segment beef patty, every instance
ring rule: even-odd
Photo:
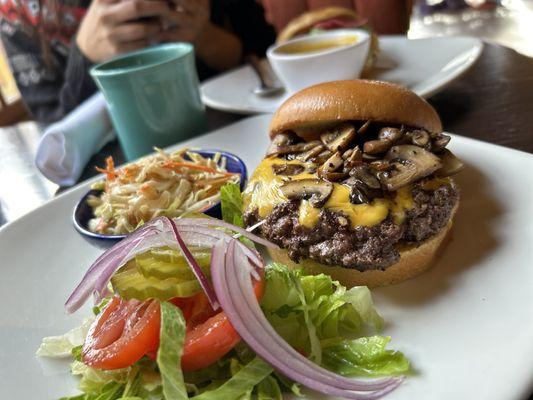
[[[290,258],[295,261],[304,258],[310,258],[326,265],[337,265],[362,271],[373,269],[385,269],[399,260],[400,256],[396,245],[402,243],[419,243],[434,235],[446,225],[458,200],[458,192],[453,186],[445,185],[431,191],[424,190],[418,185],[414,185],[413,190],[414,207],[406,212],[404,222],[398,226],[390,216],[380,223],[370,227],[362,226],[351,228],[346,217],[339,213],[325,209],[321,211],[318,222],[314,228],[308,228],[300,224],[298,218],[299,201],[290,201],[277,205],[260,228],[263,237],[286,249]],[[249,227],[258,221],[257,210],[251,210],[245,213],[245,223]]]

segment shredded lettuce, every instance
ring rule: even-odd
[[[309,358],[313,360],[316,364],[321,364],[322,357],[320,341],[317,334],[317,329],[314,323],[311,319],[311,308],[307,301],[307,298],[302,283],[297,274],[289,273],[288,276],[296,293],[297,293],[300,304],[299,308],[302,312],[304,318],[305,326],[307,330],[310,346],[310,353]]]
[[[111,297],[107,297],[103,299],[102,300],[98,305],[93,306],[92,310],[94,315],[97,316],[105,307],[109,302],[111,299]]]
[[[161,317],[160,340],[159,349],[157,355],[157,363],[161,375],[164,395],[166,400],[177,400],[188,399],[187,391],[180,366],[181,362],[181,357],[185,335],[185,320],[180,309],[171,303],[165,302],[161,302]]]
[[[129,400],[139,398],[145,400],[163,400],[161,381],[160,376],[155,367],[155,363],[149,360],[144,359],[130,367],[116,370],[100,370],[89,367],[79,361],[74,361],[71,366],[71,372],[75,375],[79,375],[81,379],[77,388],[84,394],[63,398],[60,400]]]
[[[229,183],[222,186],[220,190],[222,219],[227,222],[240,227],[244,227],[243,216],[243,205],[240,187],[238,183]]]
[[[257,396],[258,400],[282,400],[283,396],[282,395],[281,389],[278,382],[275,378],[271,376],[267,376],[267,377],[257,385]]]
[[[35,355],[42,357],[57,358],[70,357],[74,348],[83,344],[85,338],[91,324],[92,324],[93,318],[86,318],[79,327],[74,328],[62,335],[58,336],[44,337]]]
[[[71,353],[72,356],[75,361],[81,361],[82,355],[82,351],[83,345],[79,345],[72,348]]]
[[[220,188],[222,219],[225,221],[239,227],[244,227],[243,212],[243,204],[241,191],[239,183],[227,183]],[[239,236],[239,240],[251,248],[255,248],[254,242],[243,236]]]
[[[281,386],[281,387],[299,397],[303,397],[303,393],[302,395],[300,388],[302,386],[298,383],[294,382],[286,377],[280,373],[276,371],[272,374],[274,376]]]
[[[370,333],[375,333],[382,329],[383,320],[374,307],[370,292],[367,287],[355,287],[349,290],[325,275],[306,275],[300,270],[292,270],[281,264],[272,264],[266,268],[266,286],[261,305],[269,321],[280,335],[292,346],[318,363],[336,372],[346,375],[371,376],[399,374],[409,371],[409,363],[402,353],[384,349],[390,339],[379,336],[365,337]]]
[[[205,387],[206,383],[211,383],[215,381],[224,381],[232,377],[230,368],[231,358],[225,357],[212,365],[196,371],[188,372],[184,372],[184,378],[187,383],[195,385],[195,389],[194,393],[198,394],[204,391],[200,388]]]
[[[292,270],[281,264],[272,264],[266,268],[266,284],[265,293],[261,303],[263,311],[276,330],[294,347],[307,352],[311,351],[311,343],[314,335],[320,340],[350,335],[357,335],[369,331],[378,331],[383,326],[383,320],[374,308],[370,292],[366,287],[356,287],[348,290],[325,274],[315,275],[306,275],[300,270]],[[301,335],[301,327],[306,327],[307,335]],[[306,324],[306,315],[310,322]],[[311,324],[313,329],[308,329]]]
[[[215,400],[220,399],[231,400],[240,398],[251,394],[255,386],[261,382],[272,373],[273,368],[256,356],[254,359],[244,366],[241,367],[232,377],[219,387],[216,389],[205,392],[192,398],[192,400]]]
[[[339,374],[347,376],[366,376],[395,375],[404,374],[409,372],[409,362],[401,352],[385,349],[390,340],[390,337],[377,336],[364,337],[353,340],[339,338],[326,340],[322,341],[323,353],[323,366]]]

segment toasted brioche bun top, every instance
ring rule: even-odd
[[[328,7],[303,13],[299,16],[291,21],[277,36],[276,43],[282,43],[300,34],[307,33],[313,26],[322,21],[334,18],[340,18],[344,17],[356,19],[358,18],[356,12],[350,9],[341,7]]]
[[[408,126],[426,130],[431,133],[442,133],[442,126],[439,116],[433,107],[422,98],[403,86],[386,82],[365,80],[346,80],[322,83],[304,89],[294,94],[277,109],[270,123],[269,132],[271,139],[278,133],[288,130],[292,130],[306,139],[315,132],[346,120],[368,120]]]

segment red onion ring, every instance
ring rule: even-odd
[[[257,301],[253,301],[253,293],[246,289],[251,284],[250,280],[250,276],[246,274],[246,270],[241,268],[232,279],[232,282],[229,284],[230,288],[239,288],[240,293],[245,301],[242,308],[244,312],[250,312],[262,317],[263,313]],[[294,349],[277,334],[265,317],[257,319],[262,329],[266,332],[276,341],[276,345],[283,349],[287,352],[289,357],[298,354]],[[386,387],[394,378],[388,378],[372,381],[371,384],[365,383],[365,389],[361,389],[357,383],[352,379],[344,378],[343,382],[345,385],[344,389],[358,390],[375,389],[380,389]],[[305,357],[301,357],[301,361],[303,361],[304,367],[311,367],[316,370],[318,366]],[[338,380],[338,375],[326,370],[321,369],[320,372],[331,378]],[[240,307],[242,303],[238,302],[236,306]],[[234,294],[233,297],[235,299],[240,297]],[[314,378],[318,379],[320,378],[317,374]]]
[[[152,248],[165,246],[176,247],[177,243],[173,228],[170,223],[161,218],[149,222],[103,253],[90,267],[80,282],[73,291],[65,303],[66,312],[72,313],[79,309],[93,293],[97,303],[107,294],[107,286],[112,276],[121,266],[134,257]],[[251,240],[272,247],[277,246],[243,229],[218,220],[199,218],[185,218],[173,220],[185,245],[210,248],[221,238],[232,238],[223,231],[209,227],[222,228],[239,233]],[[263,263],[258,252],[242,244],[243,250],[256,266]],[[209,294],[210,301],[214,300],[214,293]]]
[[[199,226],[190,227],[188,226],[180,226],[179,229],[181,233],[187,232],[191,232],[204,234],[214,240],[210,244],[212,247],[218,240],[223,239],[225,240],[230,238],[232,238],[223,231]],[[240,246],[249,258],[253,260],[255,264],[262,264],[262,259],[258,251],[247,246]]]
[[[173,231],[176,240],[178,244],[180,249],[184,256],[187,262],[193,271],[202,288],[206,295],[213,310],[215,311],[219,308],[219,304],[215,293],[210,283],[192,254],[187,247],[180,234],[176,225],[172,219],[167,217],[163,217],[170,225]]]
[[[313,363],[290,347],[274,330],[264,316],[254,295],[252,282],[250,277],[249,268],[237,262],[236,251],[236,242],[233,238],[228,245],[221,241],[213,246],[212,255],[211,273],[215,290],[220,303],[234,327],[246,343],[262,358],[288,377],[322,393],[354,399],[376,399],[395,389],[402,382],[402,378],[392,378],[370,381],[364,381],[345,378],[324,369]]]
[[[256,243],[260,244],[266,247],[275,249],[279,247],[273,243],[254,234],[242,228],[233,225],[221,220],[208,218],[179,218],[175,219],[176,225],[180,226],[185,225],[193,227],[194,226],[206,226],[224,228],[228,230],[236,232]]]
[[[94,290],[102,285],[98,283],[98,278],[103,274],[107,274],[112,265],[118,260],[122,260],[137,244],[157,230],[155,226],[156,221],[147,224],[134,235],[129,236],[102,254],[91,266],[86,273],[84,277],[71,294],[67,300],[65,306],[67,312],[73,312],[80,308],[90,296],[92,292],[102,293],[104,289]]]

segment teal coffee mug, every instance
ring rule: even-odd
[[[202,133],[206,130],[205,109],[200,98],[198,77],[196,72],[193,46],[187,43],[174,43],[159,45],[133,52],[94,66],[90,72],[106,99],[111,117],[127,159],[131,160],[151,152],[154,146],[164,147]]]

